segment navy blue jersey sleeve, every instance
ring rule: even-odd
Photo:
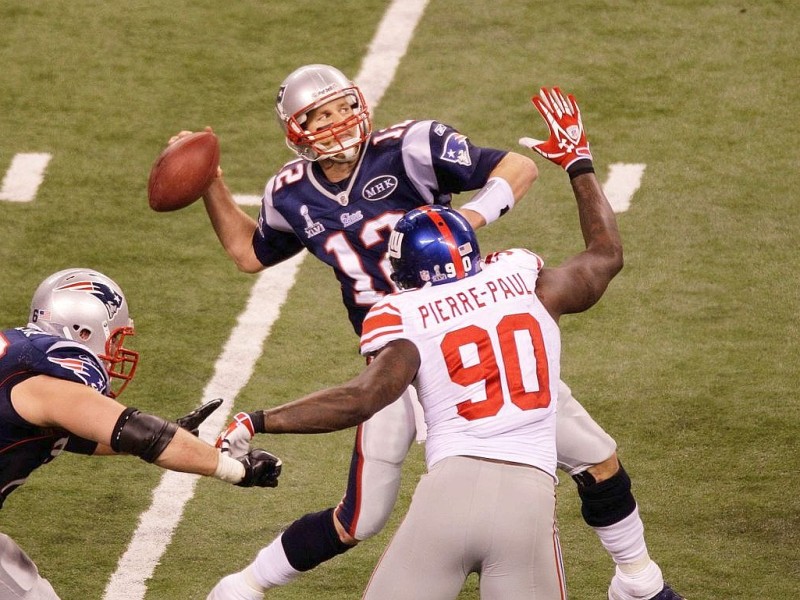
[[[433,121],[430,131],[430,141],[431,157],[440,191],[447,194],[479,189],[484,186],[491,172],[509,151],[477,146],[471,143],[468,137],[449,126]]]
[[[295,160],[284,166],[279,173],[268,181],[265,187],[264,194],[256,228],[252,239],[252,243],[255,255],[265,267],[274,265],[290,258],[300,252],[304,246],[288,222],[273,205],[273,193],[289,184],[297,181],[305,171],[305,165],[303,161]]]
[[[260,220],[259,226],[254,233],[253,238],[253,246],[256,256],[265,267],[271,266],[290,258],[300,252],[304,247],[295,234],[276,230],[270,227]]]

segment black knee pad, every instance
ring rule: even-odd
[[[349,550],[352,546],[345,544],[340,540],[333,523],[333,508],[316,513],[308,514],[295,521],[286,529],[281,538],[283,547],[290,565],[299,572],[307,571],[332,558]]]
[[[603,527],[612,525],[622,520],[631,514],[636,509],[636,503],[631,490],[631,480],[620,463],[619,470],[610,478],[599,483],[595,482],[593,477],[586,471],[573,477],[578,485],[578,492],[582,502],[581,513],[587,524],[593,527]]]

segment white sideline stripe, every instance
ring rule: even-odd
[[[262,272],[252,290],[247,305],[215,365],[214,375],[203,393],[202,403],[220,396],[225,401],[200,428],[200,437],[211,442],[227,422],[235,397],[248,381],[268,335],[295,280],[297,270],[307,253],[303,252],[292,259]],[[146,593],[146,584],[164,553],[182,516],[185,505],[193,495],[197,476],[166,471],[154,492],[151,507],[140,516],[138,528],[104,591],[103,600],[142,600]],[[356,80],[367,98],[372,110],[376,108],[394,76],[398,64],[404,54],[428,0],[394,0],[383,17]],[[243,196],[248,203],[255,196]]]
[[[608,177],[606,181],[603,185],[603,189],[615,213],[621,213],[627,211],[630,207],[631,199],[640,186],[646,164],[636,164],[614,163],[610,165]]]
[[[45,170],[52,157],[49,153],[18,153],[14,157],[4,178],[0,190],[0,200],[15,202],[29,202],[34,200],[39,187],[43,180]]]

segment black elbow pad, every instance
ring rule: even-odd
[[[152,463],[160,456],[174,436],[178,428],[177,423],[169,421],[157,416],[143,413],[134,408],[126,408],[118,419],[111,437],[111,447],[115,452],[131,454],[139,457],[148,462]]]

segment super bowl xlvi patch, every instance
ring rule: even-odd
[[[465,166],[471,166],[472,163],[467,142],[467,136],[459,133],[451,133],[445,141],[443,150],[440,159]]]
[[[305,205],[300,206],[300,213],[305,221],[305,226],[304,230],[306,234],[307,238],[311,238],[325,231],[325,227],[321,223],[313,221],[310,216],[308,207]]]

